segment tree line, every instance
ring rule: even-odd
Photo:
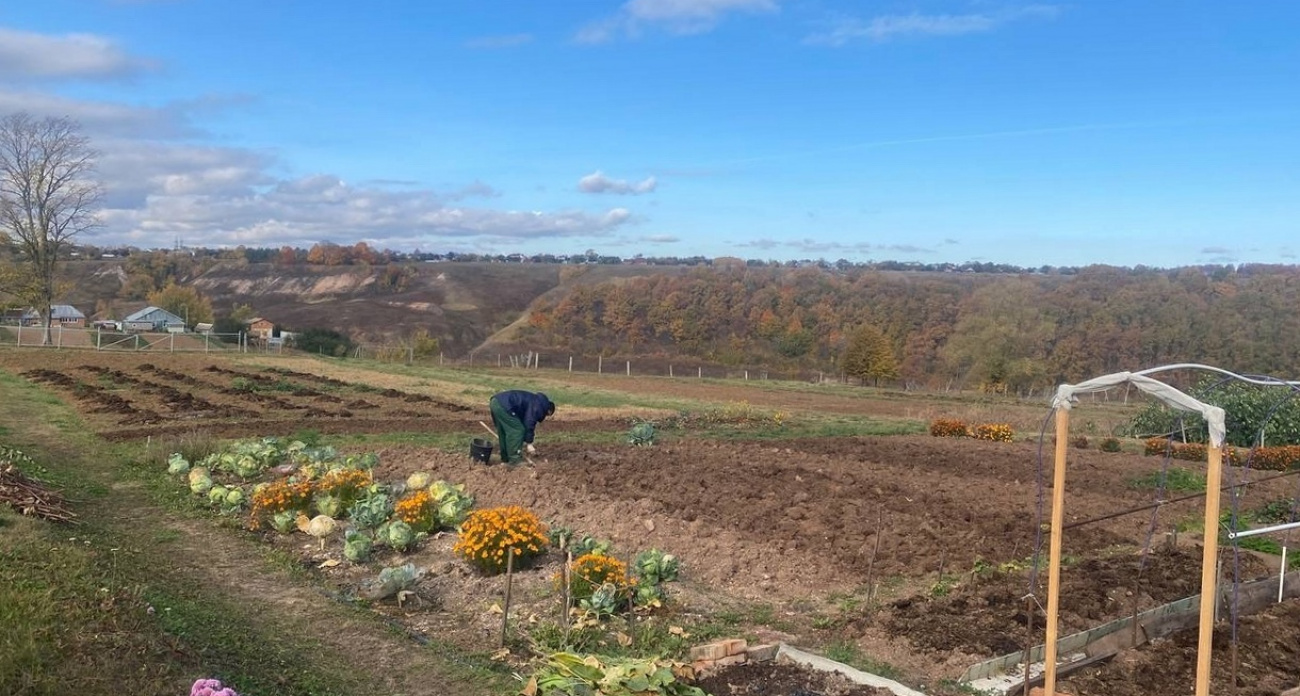
[[[900,380],[917,386],[975,388],[1024,393],[1111,372],[1177,362],[1204,362],[1243,372],[1291,375],[1300,367],[1300,269],[1289,267],[1134,269],[1096,266],[1068,275],[1027,274],[1008,276],[884,272],[872,270],[827,271],[816,267],[785,272],[766,268],[709,269],[676,276],[653,275],[573,288],[565,297],[539,299],[520,340],[536,345],[589,353],[678,353],[727,364],[750,363],[841,370],[872,380]]]

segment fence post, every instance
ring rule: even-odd
[[[627,363],[626,372],[627,376],[630,376],[630,360],[628,360]]]
[[[698,366],[697,369],[697,378],[703,379],[702,378],[702,366]]]
[[[573,371],[573,357],[569,355],[569,358],[568,371],[571,372]]]
[[[670,378],[673,377],[673,367],[670,363],[669,370]]]
[[[444,353],[440,351],[439,358],[439,365],[442,366],[444,361]]]
[[[17,347],[21,347],[22,329],[22,325],[21,320],[18,326],[17,337]]]
[[[169,352],[174,352],[174,344],[175,334],[169,330]]]
[[[744,378],[747,382],[749,378],[749,371],[746,369],[744,372]]]
[[[140,333],[135,333],[134,336],[135,349],[138,351],[140,348]]]
[[[598,374],[601,374],[603,371],[603,355],[598,355]]]
[[[102,327],[97,327],[96,346],[96,350],[101,350],[102,342]]]
[[[62,324],[58,326],[58,334],[56,340],[56,349],[61,349],[61,341],[63,330]]]
[[[501,367],[501,354],[498,354],[497,365],[498,368]]]

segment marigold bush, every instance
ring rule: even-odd
[[[959,420],[953,419],[935,419],[930,426],[929,431],[932,436],[941,437],[967,437],[971,435],[970,431],[965,423]]]
[[[401,498],[394,506],[394,512],[397,517],[409,525],[416,532],[431,532],[437,525],[437,517],[432,497],[427,490],[419,490]]]
[[[1152,438],[1144,441],[1144,453],[1148,456],[1164,456],[1167,452],[1172,459],[1204,462],[1207,457],[1207,445],[1200,443],[1184,443],[1174,442],[1164,438]],[[1235,449],[1231,447],[1224,447],[1223,459],[1226,464],[1239,465],[1245,463],[1244,451]],[[1277,448],[1258,448],[1254,459],[1258,460],[1260,451]],[[1252,461],[1251,468],[1269,468]]]
[[[345,507],[355,500],[361,491],[368,487],[372,481],[370,473],[361,469],[349,468],[342,468],[329,471],[314,485],[319,493],[335,496],[343,500]]]
[[[534,513],[518,506],[510,506],[477,510],[470,513],[460,528],[459,538],[452,550],[486,573],[500,573],[506,569],[508,550],[513,548],[516,564],[525,562],[543,553],[548,545],[547,528]]]
[[[1013,430],[1009,424],[993,423],[995,424],[979,424],[974,427],[972,435],[975,439],[990,441],[1005,442],[1012,442],[1014,438]]]
[[[597,589],[608,583],[614,586],[619,600],[629,599],[636,580],[629,577],[627,565],[613,557],[600,554],[587,554],[574,559],[570,571],[570,596],[577,600],[590,598]]]
[[[250,529],[257,529],[275,514],[288,511],[304,511],[308,509],[314,493],[313,485],[309,482],[291,483],[287,481],[278,481],[253,490],[249,525]]]

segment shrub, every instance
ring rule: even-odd
[[[548,545],[547,529],[534,513],[518,506],[509,506],[472,511],[460,527],[460,537],[452,550],[484,572],[496,574],[505,571],[507,561],[507,551],[513,549],[516,562],[525,562],[543,553]]]
[[[301,512],[307,510],[313,496],[313,486],[310,482],[292,483],[285,481],[279,481],[255,488],[252,497],[249,528],[255,530],[269,521],[272,516],[280,513]]]
[[[1099,445],[1099,449],[1104,452],[1113,453],[1117,453],[1122,451],[1121,442],[1116,438],[1111,437],[1102,440]]]
[[[980,424],[975,426],[972,435],[975,438],[981,440],[1003,442],[1012,442],[1014,438],[1013,430],[1009,424]]]
[[[570,572],[570,596],[576,600],[589,599],[597,589],[607,584],[613,585],[616,598],[620,600],[629,599],[634,582],[629,576],[627,565],[614,557],[596,554],[587,554],[574,559]]]
[[[433,530],[437,522],[436,508],[434,507],[432,497],[427,490],[418,490],[399,499],[394,508],[395,515],[403,522],[409,525],[414,532],[429,532]]]
[[[1088,449],[1090,443],[1086,436],[1076,436],[1070,440],[1071,447],[1072,446],[1079,449]]]
[[[1252,450],[1249,455],[1249,463],[1251,468],[1265,470],[1284,471],[1300,466],[1300,446],[1294,445],[1273,447],[1262,447]]]
[[[964,422],[954,419],[936,419],[930,425],[929,431],[932,436],[941,437],[967,437],[971,435],[970,431]]]

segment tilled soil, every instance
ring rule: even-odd
[[[750,663],[726,669],[699,681],[696,685],[712,696],[891,696],[892,692],[887,689],[865,686],[851,682],[838,673],[819,671],[796,665],[771,663]]]
[[[1233,669],[1232,627],[1229,621],[1215,629],[1210,693],[1243,696],[1275,696],[1300,685],[1300,600],[1291,599],[1255,615],[1241,618],[1237,624],[1237,666]],[[1107,663],[1069,675],[1059,682],[1058,690],[1082,696],[1146,696],[1150,694],[1170,694],[1191,693],[1195,684],[1198,633],[1193,630],[1179,633],[1136,650],[1126,651]]]

